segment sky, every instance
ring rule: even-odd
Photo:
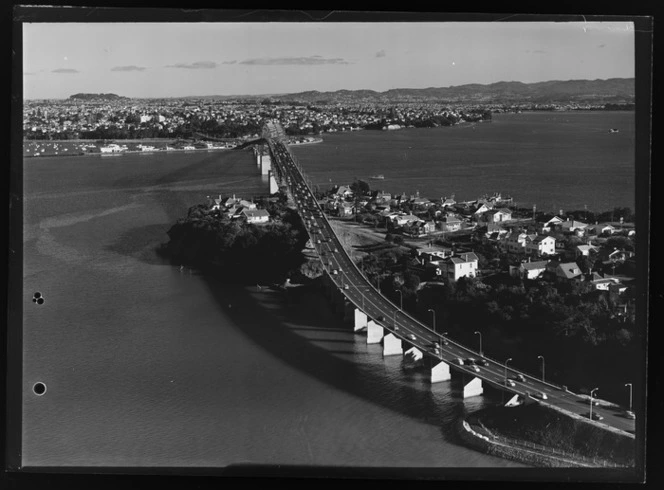
[[[472,83],[486,84],[502,81],[536,82],[553,80],[631,78],[635,76],[634,45],[634,25],[630,22],[397,22],[347,23],[308,22],[220,23],[23,23],[23,74],[25,99],[66,98],[75,93],[110,93],[134,98],[295,93],[310,90],[322,91],[368,89],[380,92],[395,88],[449,87]]]

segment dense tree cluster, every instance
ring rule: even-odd
[[[257,280],[278,280],[283,278],[303,262],[302,250],[308,238],[300,218],[295,211],[286,207],[282,202],[265,202],[273,220],[264,224],[250,224],[238,219],[231,220],[222,218],[218,211],[211,211],[207,205],[201,204],[190,208],[187,217],[174,224],[168,232],[170,240],[162,250],[175,264],[187,264],[200,267],[213,265],[221,269],[234,282],[253,282]]]

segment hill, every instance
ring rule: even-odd
[[[503,81],[485,85],[473,84],[437,88],[433,87],[418,89],[401,88],[378,92],[370,90],[341,90],[330,92],[309,91],[290,94],[271,96],[271,100],[306,102],[304,103],[371,102],[394,103],[398,102],[449,103],[494,103],[498,104],[515,103],[536,103],[540,104],[555,103],[633,103],[635,95],[634,78],[614,78],[605,80],[583,80],[551,81],[532,83],[510,82]]]
[[[125,100],[129,98],[110,93],[101,93],[97,94],[91,93],[80,93],[69,96],[69,100],[95,101],[110,101]]]

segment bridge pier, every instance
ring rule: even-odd
[[[482,382],[481,378],[470,375],[463,373],[461,379],[463,386],[463,398],[467,398],[480,395],[483,393],[483,389]]]
[[[431,383],[435,383],[447,381],[451,380],[450,366],[446,363],[441,361],[434,365],[431,369]]]
[[[391,333],[389,333],[383,337],[383,356],[397,355],[401,355],[403,351],[402,348],[402,340]]]
[[[279,187],[274,175],[274,174],[271,170],[268,172],[269,188],[269,194],[271,195],[276,193],[279,191]]]
[[[376,323],[372,320],[369,320],[367,324],[367,344],[374,344],[378,343],[382,340],[384,335],[384,331],[383,327]]]
[[[262,176],[263,175],[268,175],[268,174],[271,170],[271,159],[269,155],[263,154],[261,156],[260,167]]]
[[[368,320],[367,314],[356,308],[354,310],[354,331],[356,332],[367,328]]]

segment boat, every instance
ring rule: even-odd
[[[610,130],[609,128],[609,133],[618,133],[619,131],[619,129],[615,128],[611,128]]]
[[[120,153],[126,150],[127,149],[116,144],[109,144],[111,145],[99,147],[101,148],[100,149],[101,153],[105,154],[110,153]]]
[[[369,178],[371,179],[376,180],[384,180],[384,178],[385,178],[383,174],[379,174],[377,175],[373,175]]]

